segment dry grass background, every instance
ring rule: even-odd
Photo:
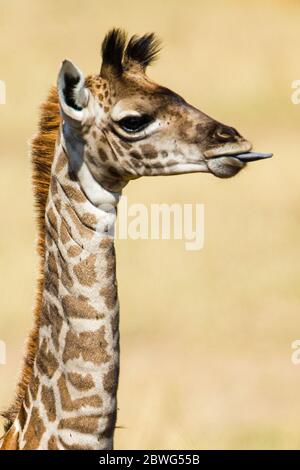
[[[0,273],[1,285],[0,308],[0,338],[7,343],[7,365],[0,367],[0,406],[6,406],[12,396],[21,360],[24,341],[30,327],[36,275],[35,235],[27,142],[35,130],[39,105],[54,82],[62,59],[71,58],[87,73],[99,70],[100,41],[111,25],[124,26],[130,33],[155,31],[164,39],[165,47],[160,60],[149,72],[155,80],[177,91],[196,106],[225,123],[232,125],[254,142],[257,150],[275,152],[274,160],[252,165],[235,179],[222,181],[205,174],[140,180],[129,185],[124,192],[131,202],[202,202],[206,207],[205,246],[201,252],[186,252],[181,241],[117,241],[118,268],[121,308],[122,359],[118,425],[125,427],[116,431],[116,448],[226,448],[299,448],[300,386],[300,368],[291,363],[291,342],[300,336],[299,307],[299,210],[299,127],[300,106],[291,105],[291,81],[300,78],[299,43],[300,4],[296,1],[196,1],[154,0],[75,1],[0,0],[1,57],[0,78],[7,84],[7,104],[0,107],[1,159],[0,184]]]

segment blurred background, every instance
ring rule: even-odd
[[[300,386],[300,367],[291,362],[291,342],[300,338],[299,303],[300,250],[299,127],[300,107],[291,103],[291,83],[300,77],[300,3],[296,0],[242,2],[186,0],[76,1],[0,0],[1,61],[0,76],[7,88],[6,104],[0,106],[0,280],[0,339],[7,345],[7,365],[0,365],[0,408],[7,406],[12,398],[20,367],[25,339],[31,325],[36,280],[35,227],[28,142],[36,130],[39,105],[56,79],[61,61],[69,57],[86,73],[98,72],[100,65],[100,44],[107,30],[113,26],[125,27],[130,34],[154,31],[163,39],[164,47],[160,60],[147,72],[154,80],[176,91],[201,110],[238,130],[254,144],[257,151],[275,153],[272,160],[254,163],[232,180],[220,180],[206,174],[143,179],[131,183],[124,191],[131,203],[205,203],[205,243],[202,251],[186,252],[182,241],[117,241],[117,259],[121,309],[121,369],[118,424],[121,428],[116,430],[116,449],[252,449],[299,448]]]

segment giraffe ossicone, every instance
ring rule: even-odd
[[[215,120],[190,105],[174,92],[151,81],[145,74],[146,67],[155,59],[159,48],[159,43],[153,34],[132,38],[127,42],[124,31],[115,29],[107,34],[102,46],[102,64],[100,74],[84,77],[81,71],[68,60],[63,61],[59,74],[57,88],[53,88],[42,108],[39,131],[32,144],[33,178],[39,234],[38,248],[41,262],[41,269],[35,311],[35,325],[29,340],[22,375],[13,405],[3,415],[7,418],[6,433],[2,439],[2,449],[112,449],[117,412],[117,392],[119,372],[119,311],[113,238],[117,206],[123,189],[129,181],[143,176],[170,175],[197,172],[211,173],[219,177],[235,176],[245,165],[245,160],[263,158],[250,152],[252,145],[234,129]]]

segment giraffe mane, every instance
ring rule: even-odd
[[[26,349],[21,376],[17,386],[15,398],[9,409],[1,413],[4,418],[9,421],[5,424],[6,431],[10,427],[17,415],[24,399],[26,391],[33,373],[33,366],[38,344],[38,333],[42,303],[44,276],[45,248],[45,212],[50,183],[51,173],[51,168],[54,156],[54,152],[60,124],[60,114],[58,96],[56,87],[52,87],[45,102],[41,105],[38,131],[31,144],[32,180],[33,184],[34,202],[37,219],[38,233],[37,250],[39,257],[39,272],[35,305],[34,310],[34,324],[28,339]]]

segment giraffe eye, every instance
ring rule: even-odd
[[[129,116],[125,117],[118,122],[119,126],[125,131],[129,133],[134,133],[139,132],[145,129],[153,120],[150,115],[144,115],[140,116]]]

